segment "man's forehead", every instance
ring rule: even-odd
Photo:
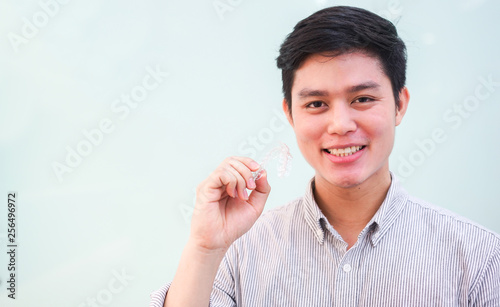
[[[337,60],[346,61],[353,57],[361,57],[369,59],[382,68],[381,59],[375,54],[367,50],[361,49],[353,49],[345,51],[330,51],[315,53],[310,54],[304,58],[296,70],[300,70],[306,63],[312,60],[316,61],[320,63],[327,63],[332,60],[336,59]]]
[[[389,85],[390,81],[383,70],[379,60],[375,57],[362,52],[352,52],[334,56],[330,56],[322,54],[314,54],[309,56],[295,72],[292,88],[292,92],[301,98],[311,96],[315,96],[319,97],[328,95],[327,87],[338,86],[340,90],[352,93],[367,89],[375,89],[379,88],[385,84]],[[381,80],[386,79],[386,83]]]

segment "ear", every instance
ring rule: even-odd
[[[399,106],[396,111],[396,118],[395,123],[397,127],[401,122],[407,110],[410,97],[409,91],[408,91],[407,87],[403,87],[399,94]]]
[[[293,121],[292,114],[291,116],[291,111],[288,106],[287,101],[286,99],[283,99],[282,103],[282,107],[284,112],[286,116],[288,121],[292,127],[294,126]]]

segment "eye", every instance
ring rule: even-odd
[[[321,101],[314,101],[306,105],[307,108],[319,108],[325,106],[325,104]]]
[[[369,102],[374,101],[374,99],[367,97],[360,97],[356,99],[352,102],[366,103]]]

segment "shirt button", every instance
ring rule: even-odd
[[[347,264],[346,263],[343,267],[344,272],[348,273],[349,272],[350,272],[352,268],[351,265]]]

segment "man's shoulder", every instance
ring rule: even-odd
[[[305,223],[303,205],[304,199],[303,197],[299,197],[283,205],[267,210],[260,216],[256,222],[248,232],[240,238],[240,241],[248,243],[255,239],[259,241],[264,237],[269,238],[271,235],[277,239],[286,237],[290,232],[295,230],[298,223]]]
[[[280,206],[264,211],[257,221],[257,223],[273,222],[277,219],[290,218],[297,214],[301,214],[303,212],[297,212],[302,208],[301,206],[304,200],[304,196],[301,196]]]
[[[251,230],[256,231],[260,231],[264,229],[268,229],[270,227],[279,227],[278,225],[285,223],[292,222],[300,221],[302,219],[304,211],[302,206],[304,201],[304,197],[299,197],[287,203],[277,207],[264,211],[251,229]]]
[[[448,232],[455,232],[461,235],[471,237],[483,237],[495,241],[500,245],[500,235],[478,223],[475,222],[463,216],[443,207],[441,207],[429,202],[413,196],[408,196],[407,205],[409,215],[416,214],[416,218],[420,219],[422,223],[439,228],[444,229]]]

